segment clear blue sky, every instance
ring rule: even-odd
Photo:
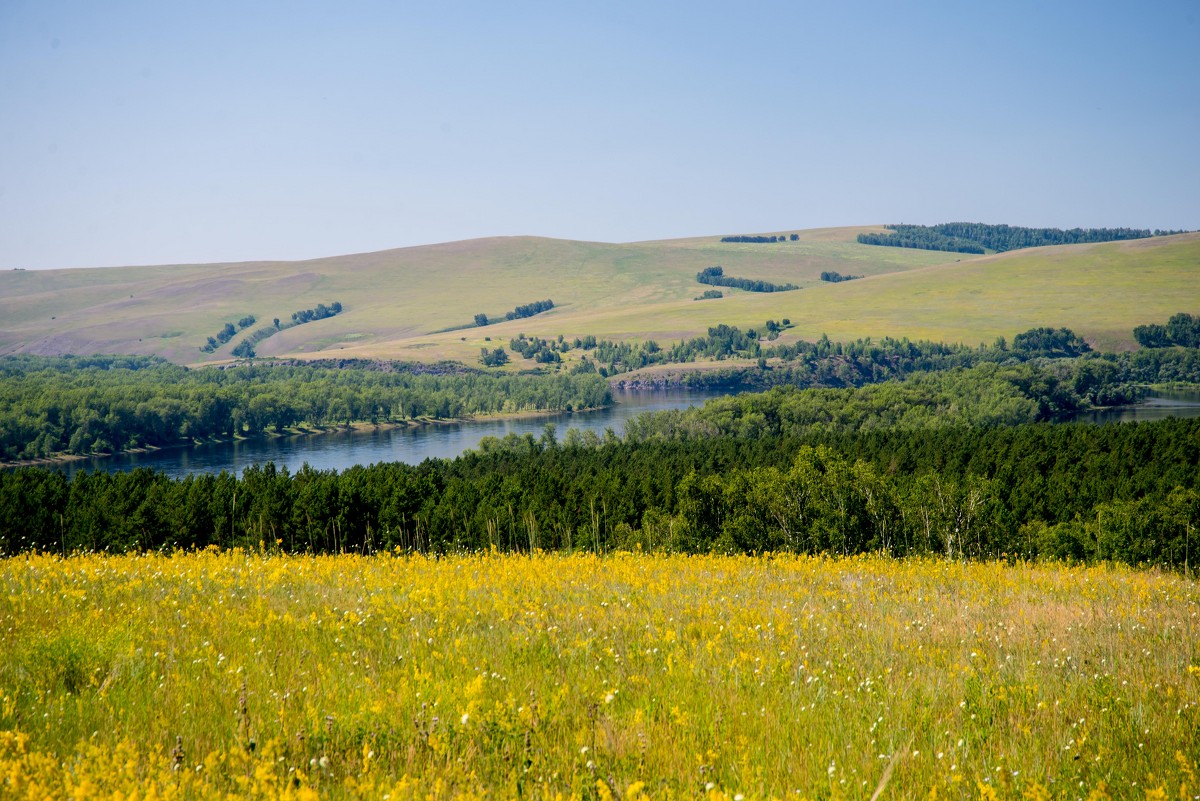
[[[1043,226],[1200,228],[1200,2],[823,3],[773,2],[223,2],[0,0],[0,269],[315,257],[482,236],[524,234],[615,241],[888,222],[975,221]]]

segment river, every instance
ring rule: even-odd
[[[626,420],[643,412],[687,408],[727,393],[714,391],[673,390],[650,392],[613,392],[615,404],[602,410],[406,427],[333,431],[320,434],[256,438],[226,443],[217,443],[70,461],[55,465],[69,475],[82,471],[126,471],[141,467],[152,468],[177,478],[193,473],[240,472],[249,465],[271,461],[294,472],[307,463],[315,469],[345,469],[352,466],[384,462],[419,463],[429,458],[453,458],[477,446],[483,437],[503,437],[511,433],[521,436],[527,433],[540,437],[548,423],[555,424],[560,441],[568,429],[593,430],[602,436],[607,427],[621,435]]]
[[[177,478],[193,473],[240,472],[249,465],[271,461],[294,472],[307,463],[317,469],[345,469],[354,465],[398,461],[416,465],[428,458],[452,458],[477,447],[483,437],[503,437],[510,433],[541,435],[547,423],[554,423],[560,440],[569,428],[594,431],[602,435],[608,427],[621,434],[626,420],[643,412],[685,408],[725,394],[721,391],[674,390],[650,392],[614,392],[615,405],[603,410],[410,427],[339,431],[319,434],[260,438],[64,462],[57,466],[69,475],[79,471],[125,471],[140,467],[152,468]],[[1172,416],[1200,417],[1200,392],[1192,390],[1159,391],[1137,406],[1085,411],[1060,422],[1100,423],[1154,420]]]
[[[1070,416],[1069,422],[1105,423],[1122,422],[1145,422],[1172,417],[1200,417],[1200,391],[1190,389],[1186,390],[1160,390],[1152,392],[1144,401],[1136,405],[1084,411]]]

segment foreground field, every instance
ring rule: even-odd
[[[1200,587],[1178,576],[1122,569],[855,559],[625,556],[276,558],[235,552],[141,557],[22,557],[0,562],[0,796],[7,798],[474,797],[868,798],[884,781],[887,798],[1195,798],[1200,750]]]

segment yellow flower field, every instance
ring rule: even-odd
[[[0,799],[342,798],[807,798],[933,798],[1192,799],[1200,797],[1200,588],[1181,576],[1129,569],[793,557],[589,556],[311,557],[207,552],[166,556],[23,556],[0,561]]]

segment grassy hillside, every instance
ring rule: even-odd
[[[863,228],[805,230],[798,241],[767,245],[719,243],[718,237],[622,244],[591,243],[523,237],[483,239],[306,261],[0,272],[0,352],[71,353],[114,352],[159,354],[181,363],[226,360],[241,334],[210,355],[198,348],[224,324],[253,313],[261,325],[322,302],[341,301],[344,314],[284,331],[259,344],[260,356],[329,356],[475,360],[481,346],[505,342],[515,333],[669,340],[694,335],[719,322],[748,326],[788,316],[798,325],[789,334],[810,340],[825,332],[838,339],[884,334],[976,343],[1039,325],[1070,326],[1103,347],[1129,347],[1133,325],[1164,319],[1176,311],[1200,311],[1194,284],[1200,257],[1200,234],[1119,243],[1035,249],[985,257],[861,245],[853,240]],[[800,284],[800,291],[763,295],[725,288],[724,299],[695,302],[704,287],[694,281],[696,271],[719,263],[729,275]],[[537,317],[480,328],[444,331],[469,324],[478,311],[496,318],[517,305],[552,297],[557,308]],[[818,280],[823,270],[866,276],[863,280],[831,285]]]

